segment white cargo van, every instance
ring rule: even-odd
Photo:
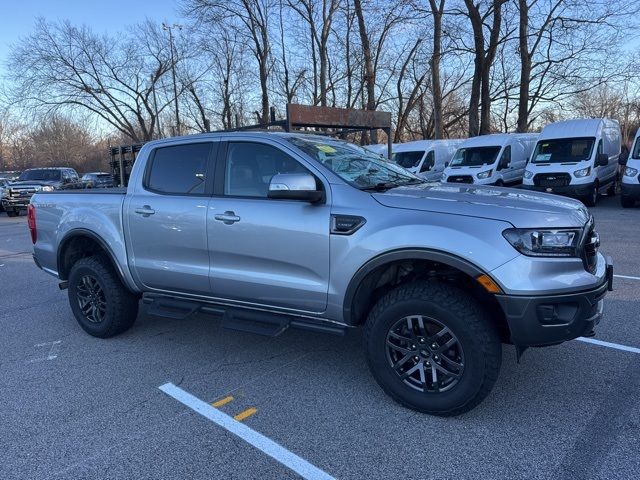
[[[439,181],[445,167],[445,163],[449,162],[463,140],[453,139],[449,140],[425,140],[415,141],[394,145],[393,148],[392,160],[400,166],[428,181]]]
[[[638,129],[628,158],[623,166],[623,173],[621,181],[621,205],[626,208],[634,206],[635,202],[640,200],[640,129]]]
[[[579,198],[588,206],[594,206],[599,193],[606,192],[611,195],[615,194],[618,159],[621,151],[621,137],[619,125],[616,121],[605,119],[578,119],[559,122],[548,125],[542,130],[535,150],[524,176],[523,187],[528,189],[566,195]]]
[[[494,134],[475,137],[466,140],[459,145],[458,149],[443,174],[441,180],[450,183],[470,183],[501,186],[521,183],[526,163],[532,152],[539,134],[509,134]]]
[[[388,147],[387,143],[383,143],[385,144],[373,144],[364,146],[363,148],[373,153],[381,156],[385,158],[388,158]],[[392,144],[392,149],[395,145],[397,144]]]

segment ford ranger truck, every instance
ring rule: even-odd
[[[546,194],[488,186],[427,183],[400,167],[344,141],[298,133],[240,132],[197,135],[152,141],[142,146],[125,190],[37,192],[31,200],[28,217],[36,264],[67,287],[70,307],[82,330],[101,339],[122,333],[134,325],[141,300],[149,314],[182,319],[195,312],[219,316],[224,327],[272,335],[293,327],[336,333],[358,327],[364,328],[364,349],[372,375],[390,397],[409,408],[436,415],[456,415],[473,409],[488,395],[499,375],[503,342],[515,345],[519,354],[528,347],[554,345],[592,332],[603,316],[603,300],[613,281],[612,265],[599,251],[599,239],[592,216],[579,201]]]

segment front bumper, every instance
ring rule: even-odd
[[[2,205],[5,210],[18,208],[25,209],[27,208],[30,202],[31,197],[17,198],[11,198],[4,197],[2,200]]]
[[[604,281],[593,288],[587,290],[570,293],[537,296],[495,295],[501,306],[510,329],[512,343],[520,347],[552,345],[577,338],[591,332],[600,321],[603,315],[603,300],[607,292],[612,290],[613,280],[613,264],[607,259],[606,275]]]
[[[621,191],[621,196],[636,200],[640,200],[640,184],[634,184],[620,183]]]
[[[521,188],[528,190],[561,195],[580,198],[587,196],[591,193],[594,184],[579,184],[563,186],[546,187],[533,185],[527,185],[523,184]]]

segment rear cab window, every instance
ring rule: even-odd
[[[205,195],[206,189],[211,152],[213,143],[194,143],[156,148],[152,154],[151,160],[148,166],[143,184],[145,189],[160,194],[183,195]]]

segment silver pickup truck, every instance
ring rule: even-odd
[[[598,251],[599,241],[591,215],[580,202],[551,195],[494,187],[428,183],[348,142],[304,134],[259,132],[207,134],[148,142],[140,152],[125,190],[35,193],[28,211],[36,265],[59,279],[61,288],[67,288],[71,309],[83,330],[97,337],[111,337],[132,327],[141,299],[150,314],[182,319],[195,312],[221,316],[225,327],[275,335],[292,326],[337,334],[362,325],[366,356],[373,376],[388,395],[409,408],[437,415],[455,415],[472,409],[488,395],[499,374],[503,343],[512,343],[520,354],[526,347],[551,345],[592,333],[603,314],[603,298],[612,285],[613,269]]]

